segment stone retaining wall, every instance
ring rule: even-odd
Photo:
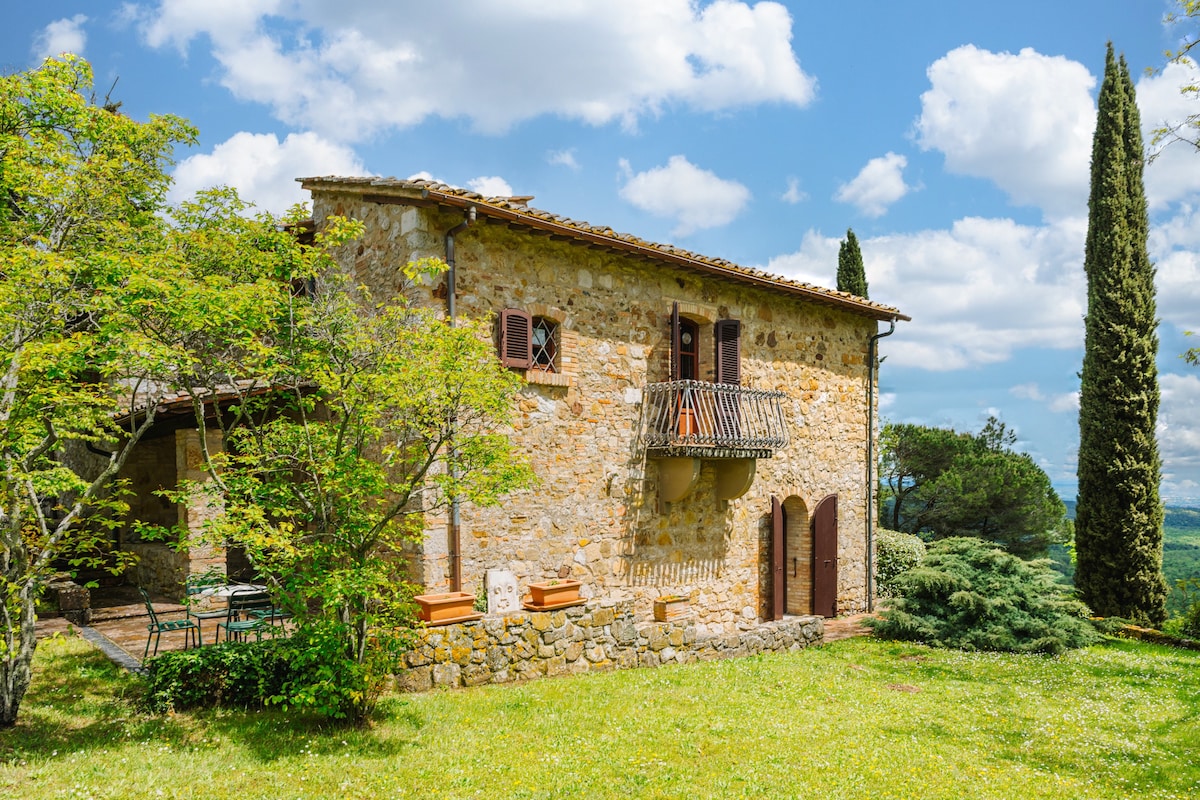
[[[728,658],[763,652],[797,650],[823,641],[824,619],[818,616],[805,616],[754,625],[737,632],[705,637],[698,636],[694,621],[686,619],[662,623],[636,623],[633,601],[607,601],[555,611],[527,612],[420,630],[417,645],[406,655],[408,667],[397,675],[397,686],[404,691],[424,691],[436,687],[455,687],[505,683],[540,677]]]

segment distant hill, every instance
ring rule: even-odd
[[[1180,506],[1166,506],[1165,510],[1164,527],[1171,528],[1194,529],[1200,529],[1200,509]],[[1063,500],[1067,510],[1068,519],[1075,520],[1076,500]]]

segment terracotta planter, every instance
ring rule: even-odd
[[[694,410],[687,408],[681,408],[679,411],[678,433],[680,437],[686,437],[696,435],[699,430]]]
[[[556,580],[529,584],[530,595],[533,603],[540,606],[548,606],[571,602],[579,600],[579,592],[582,581],[574,580]]]
[[[427,623],[435,623],[473,616],[474,595],[466,592],[447,592],[421,595],[414,597],[420,608],[420,618]]]
[[[690,598],[681,596],[669,596],[654,600],[653,606],[654,620],[661,622],[671,621],[690,615]]]

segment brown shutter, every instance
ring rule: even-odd
[[[504,366],[525,369],[532,368],[532,315],[520,309],[506,308],[501,311],[499,322],[499,348],[501,361]]]
[[[669,375],[669,381],[676,381],[680,379],[680,359],[681,337],[679,306],[678,302],[673,302],[671,316],[671,331]]]
[[[714,329],[716,374],[716,383],[740,385],[740,321],[735,319],[727,319],[716,322]]]
[[[771,591],[769,607],[770,619],[779,621],[783,618],[786,603],[785,564],[785,515],[783,507],[777,497],[772,496],[770,517],[772,534],[770,551],[771,565]]]

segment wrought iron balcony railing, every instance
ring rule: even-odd
[[[788,431],[781,403],[784,392],[753,389],[735,385],[686,380],[647,385],[644,391],[641,440],[652,454],[667,456],[688,456],[710,458],[768,458],[788,444]]]

